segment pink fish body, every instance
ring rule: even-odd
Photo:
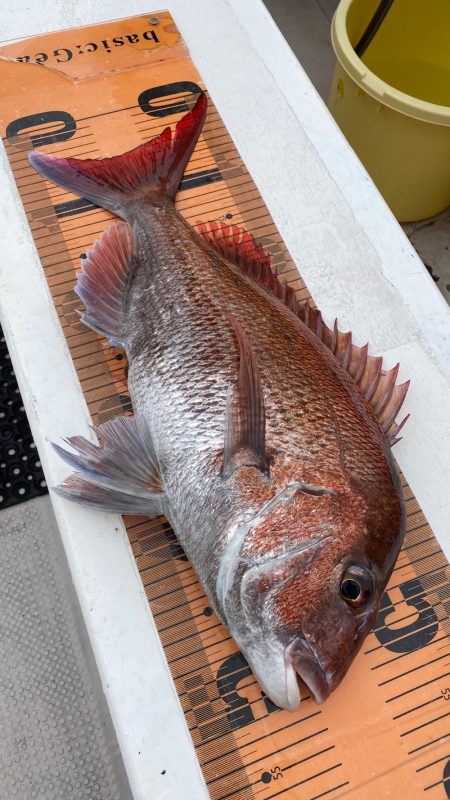
[[[218,223],[203,224],[195,232],[175,210],[174,197],[206,116],[206,98],[201,95],[192,111],[179,122],[173,135],[169,127],[159,137],[128,153],[110,159],[81,161],[31,153],[30,162],[48,179],[115,212],[125,220],[109,226],[83,263],[76,290],[85,304],[84,322],[127,351],[134,417],[120,417],[96,428],[101,446],[77,436],[67,440],[71,449],[56,448],[75,471],[56,492],[85,505],[122,513],[166,514],[195,568],[215,610],[241,648],[266,694],[279,706],[293,711],[300,704],[299,675],[320,703],[339,684],[375,620],[380,599],[395,562],[405,531],[405,511],[400,482],[390,448],[401,426],[394,422],[408,385],[395,386],[397,368],[383,373],[381,360],[369,357],[366,348],[352,347],[351,336],[326,327],[319,312],[297,302],[293,291],[271,273],[268,256],[247,232]]]

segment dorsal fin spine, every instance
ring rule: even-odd
[[[365,369],[367,361],[368,355],[368,345],[367,343],[362,347],[361,346],[360,351],[359,364],[357,370],[354,376],[355,383],[356,382],[358,386],[359,384]]]
[[[380,415],[388,404],[393,394],[400,365],[398,364],[390,370],[387,374],[386,379],[386,385],[384,394],[377,403],[374,407],[374,411],[377,417]]]
[[[352,353],[352,337],[351,332],[348,338],[348,340],[346,350],[342,362],[342,366],[348,371],[349,366]]]
[[[382,359],[380,356],[377,360],[376,367],[374,371],[373,378],[371,383],[365,393],[366,400],[370,402],[376,390],[379,381],[381,376],[382,364]]]

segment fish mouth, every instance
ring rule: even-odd
[[[289,710],[295,710],[300,704],[301,698],[298,677],[304,682],[318,704],[323,703],[329,696],[332,688],[319,662],[310,645],[303,635],[298,635],[285,649],[284,657],[286,669],[286,687]]]

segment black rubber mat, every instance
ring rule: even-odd
[[[3,333],[0,326],[0,508],[5,508],[47,493],[47,487],[36,446],[33,440]]]

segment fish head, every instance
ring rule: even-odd
[[[322,703],[342,680],[376,618],[381,598],[402,542],[405,525],[404,502],[398,485],[378,504],[359,491],[336,492],[293,482],[284,489],[238,532],[224,558],[218,582],[219,596],[229,628],[244,653],[263,691],[279,707],[294,711],[301,702],[298,678],[302,679],[318,703]]]

